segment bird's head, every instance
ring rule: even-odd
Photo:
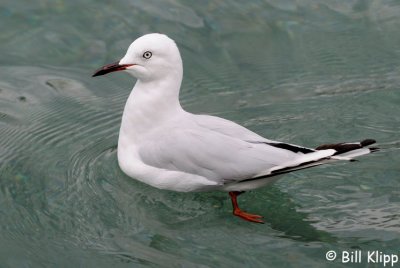
[[[107,74],[111,72],[124,70],[138,79],[142,81],[151,81],[160,79],[172,75],[177,72],[182,72],[182,62],[180,54],[175,42],[166,35],[156,33],[152,33],[140,37],[133,42],[129,47],[124,57],[118,61],[104,66],[95,71],[93,77]]]

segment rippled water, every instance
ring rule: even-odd
[[[327,263],[325,253],[329,250],[378,250],[388,253],[398,253],[400,249],[400,170],[399,165],[400,133],[400,3],[394,0],[282,1],[176,1],[79,1],[0,1],[0,267],[254,267],[279,266],[306,267],[341,266],[340,262]],[[186,194],[157,190],[129,178],[120,171],[116,157],[118,131],[123,107],[134,81],[124,73],[93,79],[89,77],[96,68],[120,58],[132,40],[147,32],[164,32],[176,40],[183,56],[185,70],[181,102],[191,112],[215,114],[233,120],[269,138],[313,147],[326,142],[357,140],[368,137],[377,139],[382,150],[357,162],[320,167],[285,176],[273,186],[250,192],[239,198],[243,208],[266,216],[267,225],[252,224],[231,216],[231,205],[226,193],[217,192]]]

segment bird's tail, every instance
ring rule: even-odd
[[[356,157],[380,150],[376,147],[366,147],[377,142],[372,139],[366,139],[360,142],[328,144],[321,145],[317,147],[315,152],[308,153],[301,157],[298,161],[285,165],[274,167],[266,177],[281,174],[288,173],[294,171],[308,168],[332,162],[334,160],[341,160],[356,161],[352,158]],[[327,152],[328,155],[322,155]],[[318,152],[319,153],[323,154],[318,156]]]

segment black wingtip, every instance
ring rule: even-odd
[[[372,139],[366,139],[360,142],[361,146],[366,147],[364,146],[368,146],[372,144],[376,143],[376,140]]]
[[[325,144],[317,147],[316,150],[333,149],[337,151],[334,155],[338,155],[354,150],[363,148],[375,143],[376,143],[376,140],[372,139],[366,139],[358,143],[345,143],[329,144]],[[378,150],[378,148],[370,148],[370,151],[373,152]]]

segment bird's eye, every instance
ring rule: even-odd
[[[150,51],[146,51],[145,53],[144,51],[143,58],[148,59],[152,57],[152,53]]]

